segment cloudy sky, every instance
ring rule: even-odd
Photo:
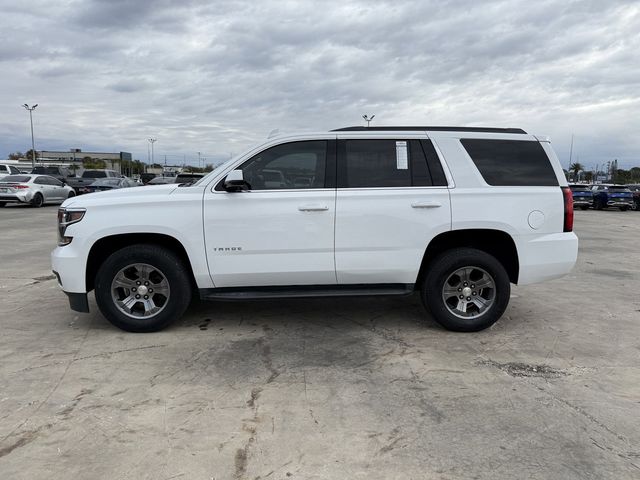
[[[563,164],[568,164],[571,135],[575,137],[573,156],[588,167],[617,157],[622,168],[640,164],[640,2],[607,0],[579,1],[443,1],[290,1],[142,0],[0,1],[0,159],[14,151],[30,149],[28,114],[20,105],[38,103],[34,118],[37,149],[129,151],[142,161],[147,159],[147,138],[156,137],[156,159],[167,156],[169,163],[197,163],[197,151],[216,163],[266,138],[270,131],[323,130],[362,123],[361,114],[376,114],[374,125],[414,124],[522,127],[529,132],[550,135]]]

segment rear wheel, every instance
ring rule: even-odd
[[[629,207],[627,206],[623,206],[619,207],[620,211],[627,211]]]
[[[583,205],[579,208],[581,208],[581,210],[586,210],[590,207],[587,205]]]
[[[182,260],[169,250],[155,245],[140,244],[124,248],[115,252],[100,266],[95,279],[95,295],[98,306],[103,315],[114,325],[124,330],[132,332],[148,332],[161,330],[174,320],[180,318],[188,306],[191,298],[191,286],[190,275]]]
[[[4,207],[6,204],[6,202],[0,202],[0,208]]]
[[[36,193],[31,201],[31,205],[36,208],[39,208],[43,206],[44,202],[44,200],[42,194],[38,193]]]
[[[465,332],[478,331],[489,327],[501,317],[507,307],[510,296],[510,283],[508,275],[502,264],[494,257],[483,251],[471,248],[456,248],[443,253],[431,263],[421,290],[423,303],[430,311],[438,323],[449,330]]]

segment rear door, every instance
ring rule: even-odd
[[[450,229],[451,221],[450,202],[447,181],[436,151],[425,134],[421,135],[359,139],[345,135],[338,139],[338,153],[335,250],[337,280],[339,284],[410,284],[415,283],[424,253],[429,242],[434,236]]]

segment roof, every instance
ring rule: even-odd
[[[330,130],[333,131],[447,131],[466,132],[489,133],[520,134],[526,134],[525,130],[518,128],[477,127],[436,126],[377,126],[373,127],[357,126],[351,126]]]

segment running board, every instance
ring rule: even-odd
[[[199,290],[201,300],[227,300],[236,301],[266,299],[324,297],[357,296],[398,295],[408,295],[414,292],[414,284],[354,284],[350,285],[315,285],[248,287],[233,287],[202,289]]]

